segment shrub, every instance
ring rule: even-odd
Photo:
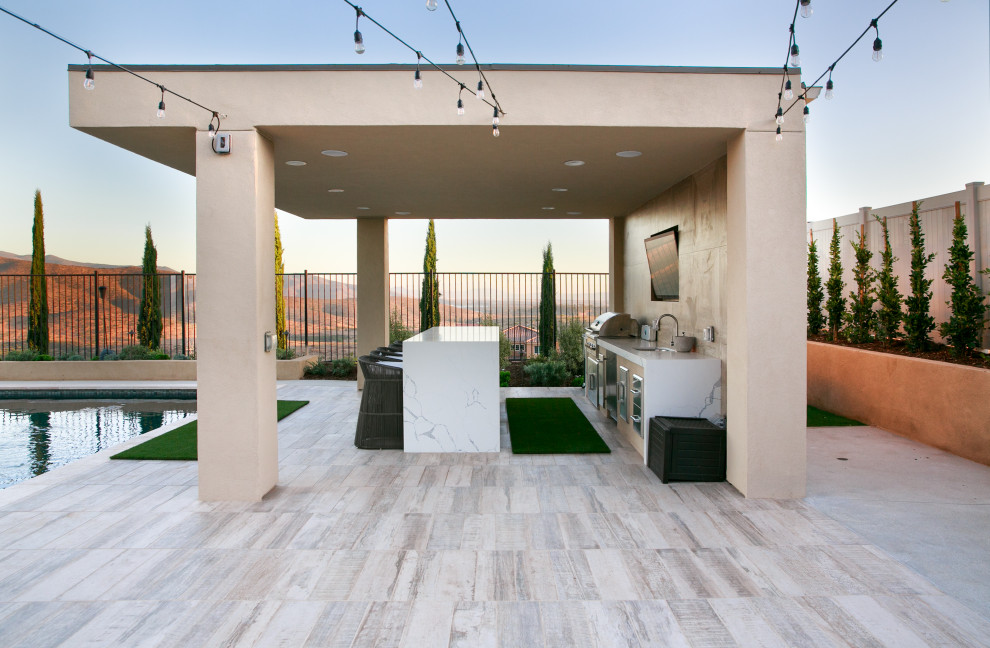
[[[571,383],[572,377],[567,367],[566,363],[561,360],[551,358],[543,361],[528,363],[524,370],[530,380],[531,386],[565,386]]]
[[[807,332],[808,336],[820,334],[825,327],[825,316],[822,310],[822,303],[824,299],[824,293],[819,268],[819,261],[816,241],[812,240],[809,244],[808,249],[807,294]]]
[[[573,378],[571,385],[573,387],[584,387],[584,376],[578,375]]]
[[[296,357],[296,351],[291,348],[282,348],[280,347],[276,349],[276,358],[279,360],[283,360],[292,359]]]
[[[344,358],[333,359],[330,372],[337,377],[347,377],[356,373],[357,364],[356,359],[352,357],[342,357]]]
[[[826,301],[826,310],[828,318],[829,334],[829,339],[834,340],[839,336],[845,310],[845,298],[843,297],[844,285],[842,278],[842,269],[840,249],[841,236],[838,228],[837,221],[833,218],[833,233],[830,244],[830,262],[828,276],[825,286],[828,297]]]
[[[56,358],[60,361],[82,361],[86,359],[83,356],[79,354],[64,354]]]
[[[881,255],[881,268],[877,276],[877,298],[879,305],[875,322],[876,336],[885,347],[891,343],[899,331],[901,322],[903,318],[902,305],[903,298],[898,288],[898,277],[893,269],[893,265],[898,259],[893,255],[889,240],[889,233],[886,218],[882,219],[874,215],[882,227],[884,246]]]
[[[322,359],[317,360],[317,361],[306,366],[304,370],[304,375],[321,378],[330,375],[332,370],[332,364],[326,362]]]
[[[571,319],[561,330],[558,336],[558,340],[560,348],[559,359],[565,363],[571,375],[579,376],[583,374],[584,360],[584,353],[583,340],[584,328],[578,319]]]
[[[846,334],[847,339],[854,343],[863,343],[871,341],[871,332],[874,327],[876,315],[873,309],[876,299],[873,288],[876,273],[869,264],[874,254],[867,247],[865,236],[861,231],[858,235],[858,241],[850,241],[855,253],[854,279],[856,284],[856,290],[849,293],[850,309],[843,317],[847,323]]]
[[[122,360],[146,360],[153,359],[153,353],[151,349],[146,346],[140,345],[132,345],[123,348],[115,359]]]
[[[48,354],[39,354],[37,358],[35,359],[38,361],[53,361],[54,357]]]
[[[100,351],[98,359],[102,361],[110,361],[117,360],[117,353],[112,349],[107,348]]]
[[[500,387],[509,387],[511,380],[511,375],[509,371],[500,371],[499,373]]]
[[[169,360],[170,356],[166,353],[158,351],[160,352],[153,352],[149,359],[154,360]]]
[[[933,294],[931,288],[933,280],[925,278],[927,265],[934,259],[934,253],[926,255],[924,247],[924,236],[921,228],[919,213],[920,202],[914,202],[909,222],[909,227],[912,247],[911,258],[910,293],[905,299],[906,313],[903,319],[906,345],[911,350],[927,350],[931,343],[929,335],[935,328],[934,318],[930,314],[930,304]]]
[[[177,353],[173,355],[172,359],[177,360],[187,360],[194,359],[193,357],[181,353]]]
[[[951,344],[955,357],[968,356],[982,342],[982,332],[987,321],[985,317],[987,308],[984,304],[984,298],[970,273],[970,268],[974,255],[967,243],[967,230],[963,216],[961,214],[954,220],[953,237],[949,252],[949,260],[944,269],[943,278],[952,288],[951,297],[947,303],[951,311],[950,319],[940,325],[940,333]]]
[[[390,344],[399,341],[403,341],[413,336],[413,331],[402,322],[401,316],[397,310],[393,309],[390,313],[389,318]]]
[[[20,350],[10,351],[4,358],[5,361],[33,361],[38,359],[38,353],[30,349]]]

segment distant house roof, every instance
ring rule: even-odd
[[[511,343],[519,344],[528,342],[538,337],[538,331],[530,327],[522,325],[516,325],[506,329],[503,332]]]

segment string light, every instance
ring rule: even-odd
[[[210,123],[208,127],[208,134],[210,139],[213,140],[220,127],[220,117],[218,113],[214,112],[211,118]],[[214,127],[213,122],[215,119],[217,123],[216,127]]]
[[[806,125],[807,124],[809,123],[811,119],[809,105],[808,107],[807,102],[803,110],[803,121]]]
[[[811,5],[811,0],[800,0],[800,12],[802,17],[806,18],[810,17],[813,13],[813,8]]]
[[[480,100],[485,98],[485,86],[484,82],[480,79],[478,79],[478,92],[476,92],[474,96],[475,96]]]
[[[493,124],[493,136],[497,138],[500,136],[500,133],[498,124]]]
[[[775,139],[776,142],[781,142],[783,138],[780,126],[777,126],[776,130]]]
[[[878,19],[873,19],[871,22],[871,27],[875,28],[876,37],[873,44],[873,49],[872,60],[879,63],[883,57],[882,46],[882,42],[879,37],[878,24]]]
[[[790,79],[788,79],[785,84],[785,88],[783,96],[784,100],[791,100],[795,97],[792,88],[792,83]]]
[[[494,108],[494,109],[492,122],[494,127],[500,124],[499,112],[498,108]]]
[[[462,84],[460,86],[457,103],[457,114],[462,117],[465,113],[462,99],[461,94],[466,87]]]
[[[359,7],[355,7],[356,13],[356,19],[354,37],[355,51],[358,55],[363,54],[366,50],[363,40],[363,36],[359,29],[359,21],[363,13],[362,9]]]
[[[456,47],[456,65],[464,65],[466,60],[464,55],[465,53],[463,43],[459,41]]]
[[[790,50],[790,63],[791,67],[800,67],[800,52],[799,47],[797,43],[793,43]]]
[[[437,9],[438,5],[438,0],[426,0],[426,8],[430,11],[434,11]]]
[[[161,99],[158,106],[157,115],[158,119],[165,119],[165,109],[164,96],[165,90],[164,86],[159,86],[161,93]]]
[[[420,63],[422,56],[421,52],[417,51],[417,63],[415,72],[414,77],[413,87],[418,90],[423,88],[423,83],[421,78]]]
[[[775,117],[776,117],[775,121],[778,126],[783,125],[784,119],[782,107],[778,106],[777,112]],[[779,132],[779,127],[778,130]]]
[[[829,100],[833,99],[834,95],[834,84],[831,77],[834,65],[829,67],[828,74],[829,76],[826,84],[825,99]]]
[[[92,68],[92,53],[87,51],[86,53],[88,58],[87,68],[83,85],[86,90],[93,90],[95,87],[95,77]]]
[[[113,68],[117,69],[158,88],[161,92],[161,99],[159,103],[158,117],[164,118],[164,96],[166,92],[179,99],[206,111],[217,118],[217,131],[219,127],[219,113],[204,105],[188,97],[169,89],[165,86],[152,80],[147,77],[97,54],[43,27],[39,24],[31,21],[1,6],[0,11],[87,55],[88,62],[83,84],[87,90],[95,89],[95,76],[92,69],[92,59],[95,58]]]

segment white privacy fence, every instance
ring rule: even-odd
[[[926,253],[935,253],[934,261],[927,267],[927,277],[933,279],[931,312],[937,324],[948,320],[949,310],[946,304],[950,297],[950,289],[942,277],[952,239],[953,222],[957,208],[966,218],[970,249],[974,251],[975,261],[972,268],[977,284],[985,295],[990,287],[990,277],[979,274],[978,270],[990,267],[990,187],[981,182],[967,184],[965,190],[921,199],[919,215],[924,236]],[[836,218],[841,236],[841,257],[847,296],[854,286],[853,271],[855,256],[850,242],[857,239],[860,228],[864,227],[868,247],[874,254],[871,265],[879,269],[883,243],[881,226],[872,216],[887,217],[892,250],[898,261],[893,265],[899,280],[898,287],[904,295],[909,289],[911,247],[909,229],[909,219],[914,203],[903,203],[879,208],[864,207],[857,213]],[[809,235],[816,242],[820,260],[819,267],[823,281],[827,280],[829,261],[829,246],[832,234],[832,219],[808,222]],[[988,332],[984,333],[984,347],[988,342]],[[940,339],[936,331],[934,337]]]

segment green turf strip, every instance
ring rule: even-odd
[[[513,454],[611,453],[609,448],[571,398],[506,398],[506,407],[511,445]]]
[[[856,426],[863,426],[863,423],[821,410],[809,405],[807,408],[807,427]]]
[[[111,459],[148,460],[197,460],[197,421],[193,420],[179,427],[112,456]],[[306,405],[310,401],[277,400],[277,415],[280,420]]]

